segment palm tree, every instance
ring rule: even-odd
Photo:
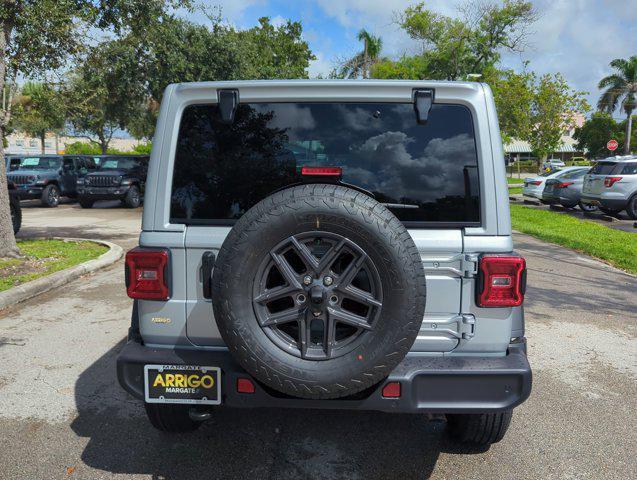
[[[616,59],[610,62],[610,66],[614,68],[617,73],[605,77],[598,83],[598,88],[605,89],[598,103],[598,108],[611,114],[615,111],[621,99],[621,107],[627,115],[626,136],[624,148],[624,153],[628,154],[630,149],[632,122],[632,114],[633,110],[637,109],[637,56],[632,56],[628,59]]]
[[[356,78],[360,76],[363,78],[369,78],[371,67],[378,62],[382,48],[382,40],[380,36],[376,36],[371,34],[364,29],[361,29],[358,35],[358,40],[363,42],[364,46],[363,50],[350,59],[344,62],[340,71],[342,77],[349,78]]]

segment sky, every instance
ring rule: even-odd
[[[503,53],[501,66],[521,70],[524,60],[529,62],[528,68],[541,74],[561,72],[574,89],[589,92],[588,101],[594,107],[599,97],[597,81],[612,72],[608,64],[613,58],[626,58],[637,53],[637,0],[532,0],[540,16],[532,28],[527,50],[521,54]],[[361,27],[383,38],[384,46],[383,56],[396,57],[416,51],[417,45],[395,23],[396,16],[408,6],[421,2],[410,0],[199,0],[206,6],[220,6],[223,19],[240,28],[247,28],[256,25],[258,17],[269,16],[274,24],[290,19],[302,22],[304,35],[317,59],[310,64],[309,77],[328,74],[338,60],[348,57],[362,48],[356,38]],[[424,3],[429,8],[444,15],[457,16],[457,8],[463,0],[429,0]],[[205,23],[205,18],[199,12],[183,14],[193,21]],[[621,118],[619,110],[614,116]]]

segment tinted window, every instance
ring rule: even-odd
[[[139,167],[142,163],[141,159],[134,157],[108,157],[102,159],[100,166],[100,170],[128,170]]]
[[[57,157],[22,157],[20,161],[19,169],[59,169],[61,165],[61,158]]]
[[[613,162],[598,162],[590,171],[591,174],[602,175],[608,175],[612,173],[615,168],[617,164]]]
[[[465,107],[457,105],[433,105],[427,124],[417,124],[413,104],[274,103],[270,104],[241,104],[232,124],[221,123],[217,105],[195,105],[187,107],[183,113],[177,145],[172,190],[171,218],[173,222],[201,223],[234,221],[256,203],[277,189],[310,180],[300,175],[302,166],[337,166],[342,168],[342,182],[352,184],[369,192],[405,222],[433,222],[479,224],[479,204],[477,158],[471,114]]]
[[[558,176],[561,178],[565,178],[574,179],[582,177],[587,173],[588,173],[589,169],[587,167],[586,169],[582,169],[570,171],[568,171],[562,175]]]
[[[637,162],[630,162],[632,163],[628,163],[624,164],[620,173],[626,175],[632,175],[637,174]]]

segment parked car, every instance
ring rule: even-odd
[[[42,205],[48,207],[56,207],[59,203],[60,197],[77,198],[77,178],[82,178],[88,173],[95,170],[95,164],[90,156],[72,155],[29,155],[21,157],[20,163],[7,174],[8,179],[16,184],[20,199],[40,199]]]
[[[8,182],[8,188],[10,208],[10,212],[13,229],[14,234],[17,234],[21,227],[22,217],[22,212],[19,198],[17,188],[13,182]]]
[[[524,179],[524,184],[522,192],[525,197],[533,198],[541,200],[545,185],[545,183],[548,179],[557,178],[570,171],[582,169],[587,169],[590,167],[581,167],[575,166],[573,167],[567,167],[561,170],[555,171],[548,173],[543,173],[536,177],[528,177]]]
[[[126,206],[130,208],[138,208],[141,203],[147,174],[149,157],[142,155],[112,155],[100,157],[99,169],[78,180],[78,187],[79,202],[82,208],[91,208],[97,200],[119,200]]]
[[[630,218],[637,219],[637,155],[632,155],[610,157],[599,161],[584,178],[582,194],[582,203],[589,205],[597,206],[605,213],[613,215],[625,209]]]
[[[556,159],[548,159],[547,161],[543,162],[542,169],[543,172],[547,171],[551,171],[563,169],[566,165],[565,164],[562,160]]]
[[[572,169],[563,173],[563,174],[546,180],[544,189],[541,198],[542,203],[549,204],[559,204],[566,208],[573,208],[578,205],[585,211],[591,211],[596,210],[595,206],[585,204],[581,203],[581,197],[583,181],[585,175],[590,169],[590,167],[582,167],[578,169]]]
[[[163,96],[154,143],[149,169],[139,247],[126,253],[126,291],[134,301],[128,342],[117,355],[119,384],[144,404],[151,424],[164,432],[192,431],[222,407],[288,407],[446,414],[449,434],[459,441],[485,445],[500,441],[509,426],[513,409],[529,396],[532,383],[524,333],[525,260],[513,251],[507,184],[493,95],[485,83],[410,81],[245,81],[170,85]],[[322,156],[296,153],[295,144]]]
[[[7,173],[13,170],[18,168],[20,164],[20,162],[23,157],[22,155],[18,155],[8,154],[10,155],[5,155],[5,165],[6,171]]]

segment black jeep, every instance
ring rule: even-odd
[[[140,206],[146,180],[149,157],[142,155],[109,155],[100,157],[98,170],[78,180],[79,202],[82,208],[91,208],[97,200],[119,200],[126,206],[130,208],[136,208]]]
[[[8,180],[16,185],[19,198],[23,200],[28,199],[40,199],[43,206],[50,207],[56,207],[59,203],[60,197],[65,196],[71,198],[77,198],[77,191],[76,187],[78,179],[82,179],[86,174],[96,169],[95,163],[91,157],[80,155],[25,155],[17,162],[11,164],[7,176]]]

